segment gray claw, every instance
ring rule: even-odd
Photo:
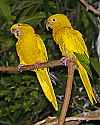
[[[61,60],[66,67],[67,65],[67,61],[69,60],[65,57],[62,57]]]
[[[22,67],[25,66],[23,64],[19,64],[17,68],[18,71],[21,72],[23,71]]]

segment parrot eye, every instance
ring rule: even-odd
[[[20,24],[18,24],[18,26],[23,26]]]
[[[55,21],[55,19],[52,20]]]

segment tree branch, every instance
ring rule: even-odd
[[[64,125],[77,125],[82,121],[96,120],[100,120],[100,109],[99,109],[95,111],[92,111],[80,114],[76,116],[70,117],[66,117]],[[45,119],[39,122],[38,122],[35,124],[33,125],[58,125],[58,119],[55,117],[49,117]]]
[[[18,72],[17,67],[11,66],[6,66],[8,67],[4,66],[0,66],[0,72],[5,73],[5,72],[12,73],[17,73]]]
[[[60,60],[55,60],[53,61],[42,63],[30,65],[25,65],[21,66],[21,70],[24,71],[28,70],[32,70],[41,68],[50,67],[50,68],[63,65],[64,67],[64,63]],[[17,67],[11,66],[6,67],[4,66],[0,66],[0,72],[5,72],[14,73],[18,72]]]
[[[100,16],[100,10],[95,9],[92,5],[88,4],[89,3],[84,0],[80,0],[80,2],[87,8],[87,12],[89,10],[93,12],[95,14],[99,16]]]
[[[58,120],[58,125],[63,125],[64,123],[65,118],[68,108],[70,100],[71,95],[72,87],[73,80],[75,67],[74,68],[74,63],[72,62],[71,61],[68,65],[68,77],[65,91],[65,95],[63,104],[60,116]]]

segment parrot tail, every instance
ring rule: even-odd
[[[82,66],[78,60],[77,59],[78,70],[82,81],[86,90],[88,96],[91,103],[93,104],[93,99],[96,103],[97,102],[95,96],[93,92],[92,86],[91,86],[89,78],[87,72],[83,66]]]
[[[54,92],[50,78],[48,73],[47,68],[43,68],[45,69],[40,69],[36,71],[37,77],[39,81],[43,91],[48,100],[51,102],[57,112],[58,108],[58,106]]]

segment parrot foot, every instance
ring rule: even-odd
[[[62,61],[64,65],[67,66],[70,64],[68,63],[74,63],[74,59],[75,60],[72,56],[72,58],[62,57],[61,59],[61,63]]]
[[[62,61],[64,65],[67,66],[67,61],[69,60],[65,57],[62,57],[61,59],[61,63]]]
[[[23,64],[19,64],[17,67],[17,69],[20,73],[21,72],[23,71],[22,67],[25,66]]]
[[[40,62],[36,62],[34,65],[37,70],[38,70],[39,66],[41,66],[41,63]]]

